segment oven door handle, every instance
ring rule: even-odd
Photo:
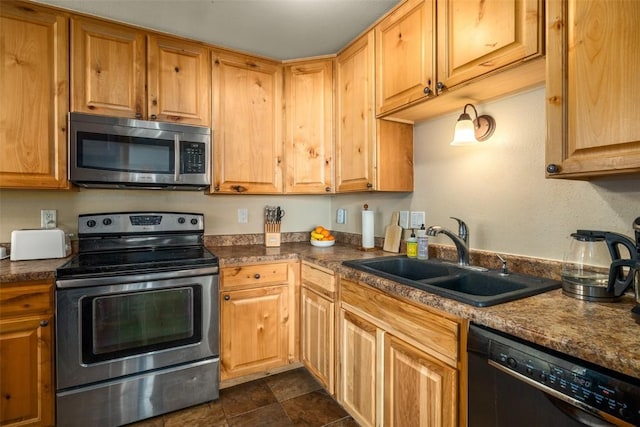
[[[590,427],[610,427],[614,425],[624,423],[620,425],[634,427],[630,424],[626,423],[622,420],[613,417],[576,399],[561,393],[545,385],[533,380],[498,363],[488,358],[487,363],[491,366],[510,376],[535,388],[543,392],[552,402],[557,407],[570,417]],[[582,412],[586,415],[590,415],[590,419],[576,416],[575,411],[568,412],[567,408],[563,409],[559,407],[560,403],[570,406]],[[613,424],[606,421],[607,418],[615,419],[616,424]],[[553,398],[560,402],[554,402]]]

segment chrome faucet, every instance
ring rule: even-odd
[[[443,227],[439,226],[430,226],[427,230],[426,234],[430,236],[435,236],[439,234],[444,234],[453,240],[457,250],[458,258],[458,265],[469,266],[469,248],[468,244],[469,234],[468,228],[465,222],[458,218],[450,217],[458,222],[458,235]]]

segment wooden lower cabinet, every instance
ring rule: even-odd
[[[400,300],[368,286],[344,279],[340,279],[341,295],[339,314],[339,351],[338,400],[360,425],[367,426],[403,427],[407,426],[434,427],[452,427],[466,424],[466,405],[463,374],[466,370],[466,353],[462,350],[466,340],[466,326],[463,320],[404,300]]]
[[[376,426],[377,417],[376,410],[378,405],[376,401],[377,389],[377,362],[378,358],[377,345],[377,329],[375,325],[341,308],[340,313],[340,382],[338,396],[339,401],[343,406],[361,426]]]
[[[4,427],[15,426],[54,426],[53,338],[53,285],[48,281],[41,282],[24,282],[12,284],[2,284],[0,288],[0,370],[0,392],[2,399],[0,406],[0,425]]]
[[[455,426],[456,416],[456,401],[457,371],[416,348],[389,334],[384,335],[384,426],[390,427],[429,426]]]
[[[308,369],[331,395],[335,394],[335,303],[336,281],[333,271],[307,262],[302,260],[301,271],[301,309],[300,326],[301,360]]]
[[[296,321],[299,293],[297,286],[299,262],[226,267],[221,270],[220,303],[220,343],[221,377],[222,381],[253,375],[266,374],[275,369],[285,367],[299,359]]]

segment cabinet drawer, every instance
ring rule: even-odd
[[[329,297],[333,297],[335,292],[336,287],[335,284],[336,282],[334,274],[328,270],[324,269],[320,267],[306,262],[302,262],[301,273],[302,286],[307,287]]]
[[[349,280],[341,280],[341,291],[342,301],[362,313],[368,315],[385,330],[412,343],[431,355],[455,367],[460,357],[460,323],[425,307],[420,307],[404,300],[400,300],[368,286],[359,284]]]
[[[32,282],[23,282],[12,284],[3,284],[0,288],[0,318],[5,319],[5,318],[42,313],[46,313],[52,311],[53,305],[53,284],[46,281],[36,281]]]
[[[288,281],[288,267],[287,263],[278,263],[276,264],[268,264],[228,267],[221,269],[221,289],[251,287],[257,285],[283,283]]]

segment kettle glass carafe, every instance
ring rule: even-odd
[[[629,268],[627,264],[619,261],[630,259],[637,260],[637,249],[634,242],[625,236],[616,233],[588,230],[579,230],[571,235],[572,239],[562,265],[562,288],[565,295],[584,300],[610,302],[619,300],[624,292],[633,284],[633,268]]]

